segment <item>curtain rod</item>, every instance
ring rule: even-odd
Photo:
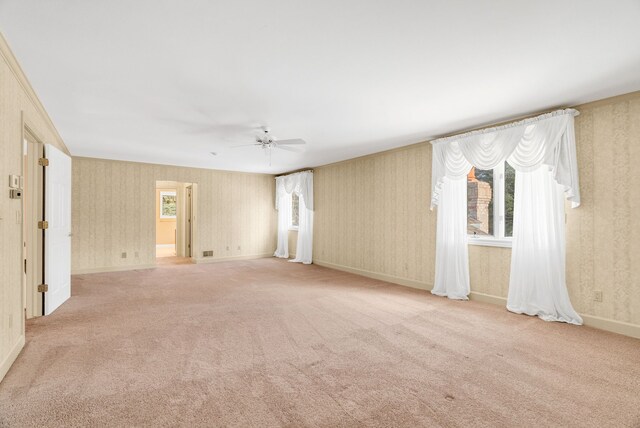
[[[523,119],[519,119],[511,121],[502,122],[502,124],[485,126],[439,138],[430,141],[431,144],[438,144],[467,137],[469,136],[493,132],[513,127],[529,124],[552,117],[568,114],[575,116],[579,115],[578,111],[572,108],[567,108],[563,109],[559,109],[529,117]]]
[[[303,169],[299,170],[295,170],[291,172],[284,173],[277,175],[275,175],[275,178],[294,174],[304,172],[314,172],[314,170],[312,169]]]

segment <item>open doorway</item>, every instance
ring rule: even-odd
[[[195,212],[194,206],[196,184],[171,181],[157,181],[155,190],[156,212],[156,260],[158,264],[178,264],[191,263],[195,256],[194,246]]]

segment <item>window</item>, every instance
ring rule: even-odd
[[[291,223],[290,228],[293,229],[297,229],[299,225],[299,196],[293,192],[292,196],[291,215]]]
[[[176,192],[162,191],[160,193],[160,218],[176,218]]]
[[[511,247],[511,239],[513,231],[513,217],[515,177],[515,170],[507,162],[491,170],[480,170],[473,167],[468,176],[467,186],[467,228],[470,244]]]

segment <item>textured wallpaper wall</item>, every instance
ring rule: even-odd
[[[582,197],[582,206],[574,210],[567,208],[567,281],[572,302],[579,313],[640,325],[640,230],[637,219],[640,210],[640,91],[632,94],[575,107],[582,113],[576,119],[577,147]],[[428,209],[431,174],[431,145],[426,143],[374,155],[317,168],[314,175],[316,203],[314,241],[314,259],[318,262],[399,279],[401,283],[431,289],[434,280],[436,212]],[[503,248],[469,246],[471,291],[506,298],[508,290],[511,250]],[[603,302],[594,301],[595,290],[603,291]]]
[[[314,229],[314,261],[376,273],[421,283],[430,290],[434,275],[436,214],[429,209],[431,150],[428,144],[421,144],[313,169],[314,171],[315,224]]]
[[[576,132],[582,196],[582,206],[575,210],[568,210],[567,251],[567,281],[571,284],[570,295],[578,310],[601,317],[610,318],[640,325],[640,107],[640,91],[626,97],[589,104],[579,108],[581,114],[576,120]],[[595,302],[593,294],[595,290],[603,291],[603,302]]]
[[[0,34],[0,175],[1,179],[0,226],[1,243],[0,248],[0,381],[24,342],[24,316],[22,298],[22,227],[20,223],[22,216],[22,200],[9,199],[8,180],[9,174],[22,175],[22,165],[23,114],[26,122],[42,142],[51,144],[66,152],[66,147],[50,121],[28,83],[5,41]]]
[[[276,212],[274,205],[275,180],[272,175],[242,173],[85,158],[74,158],[73,173],[72,224],[73,228],[72,251],[72,272],[78,272],[141,265],[151,265],[155,263],[155,181],[177,181],[197,184],[197,209],[196,218],[198,230],[194,249],[200,259],[204,250],[214,250],[213,259],[258,256],[273,253],[275,249]],[[127,252],[127,258],[120,257],[123,252]]]

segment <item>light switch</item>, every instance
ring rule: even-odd
[[[9,187],[13,189],[16,189],[20,187],[20,177],[17,175],[9,175]]]

